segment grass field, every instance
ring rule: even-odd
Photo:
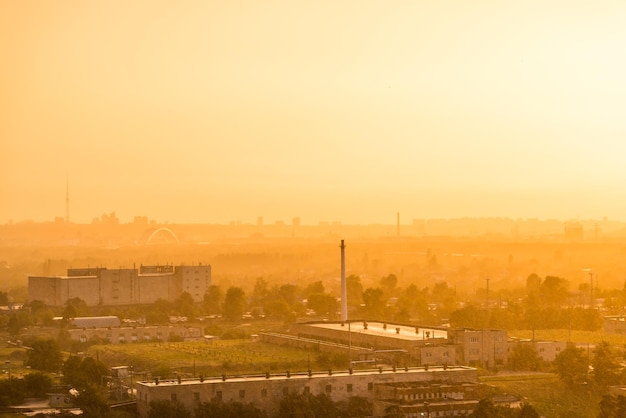
[[[593,345],[602,341],[606,341],[613,346],[618,347],[622,347],[626,346],[626,335],[607,334],[602,331],[589,331],[558,329],[551,329],[547,330],[534,330],[534,339],[539,340],[570,341],[579,344],[584,344],[588,343]],[[533,338],[533,330],[514,330],[509,332],[509,337],[526,338]]]
[[[492,376],[480,378],[481,382],[498,389],[500,393],[513,394],[520,396],[526,402],[531,403],[536,410],[542,417],[551,418],[586,418],[597,417],[599,412],[599,405],[602,395],[590,386],[586,385],[581,385],[574,387],[569,387],[563,384],[556,375],[544,373],[544,374]]]
[[[202,342],[186,342],[123,344],[91,347],[88,353],[110,365],[132,365],[136,372],[150,372],[154,374],[180,374],[184,376],[198,375],[213,376],[225,374],[255,374],[264,372],[305,371],[309,367],[318,370],[329,366],[321,360],[318,354],[288,347],[284,347],[246,340],[218,340],[210,343]]]

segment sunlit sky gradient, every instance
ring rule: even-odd
[[[300,216],[303,223],[338,220],[347,223],[393,222],[398,211],[405,223],[414,218],[480,216],[626,219],[626,2],[620,1],[251,1],[0,1],[0,223],[30,219],[39,221],[65,215],[66,175],[70,185],[70,217],[77,223],[114,211],[124,223],[138,214],[169,222],[253,222],[261,215],[268,222]]]

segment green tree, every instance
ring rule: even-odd
[[[310,295],[315,294],[325,293],[325,289],[323,283],[320,281],[316,281],[306,286],[302,292],[302,294],[305,298],[309,298]]]
[[[21,403],[24,400],[26,392],[23,379],[11,379],[11,380],[7,379],[0,380],[0,407],[4,407]]]
[[[474,328],[482,328],[487,326],[489,317],[487,311],[471,304],[451,312],[449,320],[452,327],[459,328],[469,327]]]
[[[110,415],[110,410],[107,401],[107,397],[104,391],[99,388],[91,386],[86,387],[78,390],[78,395],[74,398],[73,403],[84,412],[82,416],[86,418],[108,418]]]
[[[55,340],[48,339],[46,340],[36,340],[32,345],[32,350],[27,351],[26,365],[34,369],[49,372],[58,372],[62,363],[62,358],[60,348]]]
[[[363,290],[360,277],[355,275],[351,275],[346,278],[346,282],[347,302],[349,306],[355,307],[359,307],[362,302]]]
[[[238,402],[224,402],[217,399],[213,399],[209,402],[204,402],[197,406],[194,411],[194,417],[197,418],[227,417],[246,418],[266,418],[267,414],[263,411],[257,408],[252,404],[245,404]]]
[[[226,293],[224,305],[223,314],[226,319],[233,320],[241,320],[242,315],[245,311],[246,304],[245,293],[240,287],[230,287]]]
[[[384,418],[404,418],[405,416],[401,409],[398,405],[391,405],[385,409],[385,413]]]
[[[68,299],[65,304],[65,308],[63,312],[63,317],[66,321],[76,317],[84,316],[88,316],[90,313],[90,309],[84,300],[79,297],[73,297],[75,298]]]
[[[383,289],[389,294],[396,288],[398,280],[396,275],[394,274],[390,274],[386,276],[385,276],[380,279],[380,284]]]
[[[180,402],[167,400],[156,400],[149,403],[149,407],[148,418],[190,418],[191,414]]]
[[[309,296],[307,302],[307,307],[314,310],[318,315],[323,315],[328,314],[333,315],[337,308],[337,302],[336,298],[331,295],[327,293],[314,293]]]
[[[214,315],[221,314],[222,311],[223,293],[220,286],[216,285],[210,285],[205,294],[203,300],[203,308],[205,313],[210,315]]]
[[[63,366],[63,378],[64,382],[73,385],[76,389],[80,389],[88,387],[94,387],[101,386],[105,377],[109,376],[109,371],[106,365],[100,361],[91,357],[81,358],[77,356],[70,356],[65,362]]]
[[[368,417],[372,416],[373,412],[373,407],[372,403],[367,398],[363,397],[355,396],[351,396],[345,404],[345,409],[340,407],[340,412],[343,416],[347,417],[356,418]]]
[[[604,340],[596,345],[591,364],[593,368],[593,375],[594,381],[600,385],[605,386],[615,385],[619,384],[621,366],[618,361],[616,356],[613,352],[609,343]]]
[[[321,394],[314,396],[309,393],[296,393],[294,392],[287,395],[282,398],[279,405],[279,409],[276,418],[311,418],[334,417],[338,416],[339,412],[337,407],[327,395]]]
[[[545,303],[551,306],[561,306],[567,298],[568,293],[567,288],[568,284],[566,280],[555,276],[547,276],[540,285],[540,292]]]
[[[620,396],[615,396],[608,394],[604,395],[599,405],[600,412],[597,418],[621,418],[626,417],[626,397]]]
[[[262,277],[257,277],[253,290],[252,297],[252,303],[255,305],[262,305],[264,304],[269,293],[268,282]]]
[[[531,343],[519,343],[513,349],[509,357],[509,365],[512,370],[527,371],[537,371],[541,369],[543,361]]]
[[[24,381],[26,390],[29,396],[35,398],[41,398],[46,397],[46,395],[49,391],[52,385],[52,379],[48,375],[41,373],[37,372],[33,372],[28,374],[24,376]]]
[[[11,336],[15,336],[19,335],[22,325],[21,325],[17,315],[15,314],[14,314],[9,317],[9,319],[7,323],[7,330]]]
[[[173,308],[176,314],[187,317],[191,320],[197,316],[195,302],[192,295],[185,291],[173,302]]]
[[[367,288],[363,293],[364,308],[364,312],[369,318],[376,319],[382,319],[384,315],[386,307],[386,303],[384,299],[384,295],[383,291],[379,288]]]
[[[169,321],[169,317],[172,311],[172,304],[168,301],[164,299],[158,299],[147,309],[146,316],[146,322],[149,324],[167,324]]]
[[[518,418],[540,418],[540,416],[534,408],[528,403],[523,403],[520,409],[518,416]]]
[[[583,350],[575,347],[573,344],[569,344],[567,348],[557,355],[553,364],[556,372],[565,384],[572,385],[586,381],[588,369],[588,359]]]

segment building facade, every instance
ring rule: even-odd
[[[206,291],[211,283],[211,265],[183,266],[165,266],[141,266],[139,270],[135,268],[129,269],[86,268],[82,269],[68,269],[66,276],[29,276],[28,281],[29,300],[39,300],[50,306],[62,306],[69,300],[77,297],[83,300],[89,306],[115,306],[154,303],[158,298],[172,301],[176,299],[185,291],[191,295],[195,302],[201,302]]]
[[[172,340],[191,341],[202,341],[204,337],[202,329],[197,327],[188,327],[177,325],[164,325],[160,326],[113,327],[91,327],[73,328],[68,330],[71,339],[75,341],[86,342],[96,340],[103,342],[114,344],[123,343],[133,343],[154,341],[155,342],[164,342]]]
[[[228,402],[250,403],[271,415],[276,412],[281,398],[291,393],[309,393],[315,395],[326,394],[333,402],[344,401],[356,396],[368,399],[375,405],[377,401],[383,401],[387,404],[394,404],[393,398],[389,393],[388,385],[398,384],[419,385],[419,383],[438,382],[454,386],[476,383],[477,379],[476,369],[467,367],[448,367],[414,368],[385,370],[381,369],[348,372],[300,373],[236,377],[224,376],[220,378],[171,380],[163,381],[156,380],[136,383],[138,415],[145,418],[148,414],[150,401],[167,400],[180,402],[188,411],[193,411],[200,403],[218,399]],[[448,392],[457,394],[449,399],[450,403],[458,398],[459,391],[455,389]],[[401,399],[395,399],[397,404]]]

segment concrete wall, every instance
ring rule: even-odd
[[[170,266],[154,266],[153,270],[163,267],[162,272],[157,273],[139,274],[137,269],[115,269],[109,270],[105,268],[89,269],[69,269],[67,277],[46,277],[32,276],[28,278],[29,300],[40,300],[51,306],[63,306],[68,299],[78,297],[85,301],[88,306],[112,306],[154,303],[158,299],[173,301],[179,297],[184,290],[189,292],[197,303],[201,301],[211,282],[211,265],[201,266],[177,267],[177,272]],[[95,273],[89,276],[81,276],[80,273]]]
[[[108,340],[111,344],[153,341],[168,341],[171,336],[179,337],[186,341],[201,341],[203,338],[203,330],[200,328],[176,326],[148,326],[144,327],[119,327],[97,328],[75,328],[69,330],[71,340],[85,342],[97,336],[101,340]]]
[[[482,365],[486,367],[495,367],[499,365],[506,366],[508,363],[508,335],[507,331],[503,330],[479,329],[481,330],[469,329],[456,329],[449,331],[449,342],[457,347],[456,357],[458,362],[462,364],[473,365]]]
[[[203,302],[204,295],[211,284],[211,265],[199,265],[197,266],[176,266],[176,273],[180,278],[180,283],[181,287],[180,292],[188,292],[193,298],[195,302]]]
[[[65,301],[61,301],[61,290],[59,277],[48,277],[30,276],[28,280],[29,301],[38,300],[43,302],[47,305],[54,306],[59,306]]]
[[[359,396],[374,400],[376,385],[403,382],[425,382],[434,381],[455,383],[476,382],[477,378],[476,369],[464,367],[455,367],[446,369],[433,367],[427,371],[422,368],[399,369],[395,372],[391,370],[377,371],[358,371],[351,374],[346,372],[326,373],[315,373],[310,377],[306,374],[292,374],[289,378],[285,375],[265,377],[261,376],[241,377],[228,377],[224,380],[217,378],[206,379],[202,382],[198,379],[177,381],[145,382],[137,382],[138,410],[141,417],[146,417],[149,410],[149,402],[155,400],[175,400],[181,402],[190,412],[200,403],[218,397],[227,402],[233,401],[251,403],[270,414],[276,412],[281,398],[286,394],[293,392],[301,393],[308,392],[314,395],[325,393],[335,402],[345,400],[353,396]]]
[[[283,334],[267,333],[260,333],[259,336],[261,341],[272,344],[281,345],[285,345],[299,348],[307,350],[316,350],[322,352],[335,352],[345,354],[350,354],[353,360],[364,360],[372,357],[374,353],[372,349],[366,349],[359,347],[353,347],[343,344],[331,343],[319,340],[297,337]]]
[[[138,290],[136,285],[138,278],[137,269],[125,269],[109,270],[103,269],[100,273],[100,288],[101,300],[103,305],[129,305],[139,303]]]

